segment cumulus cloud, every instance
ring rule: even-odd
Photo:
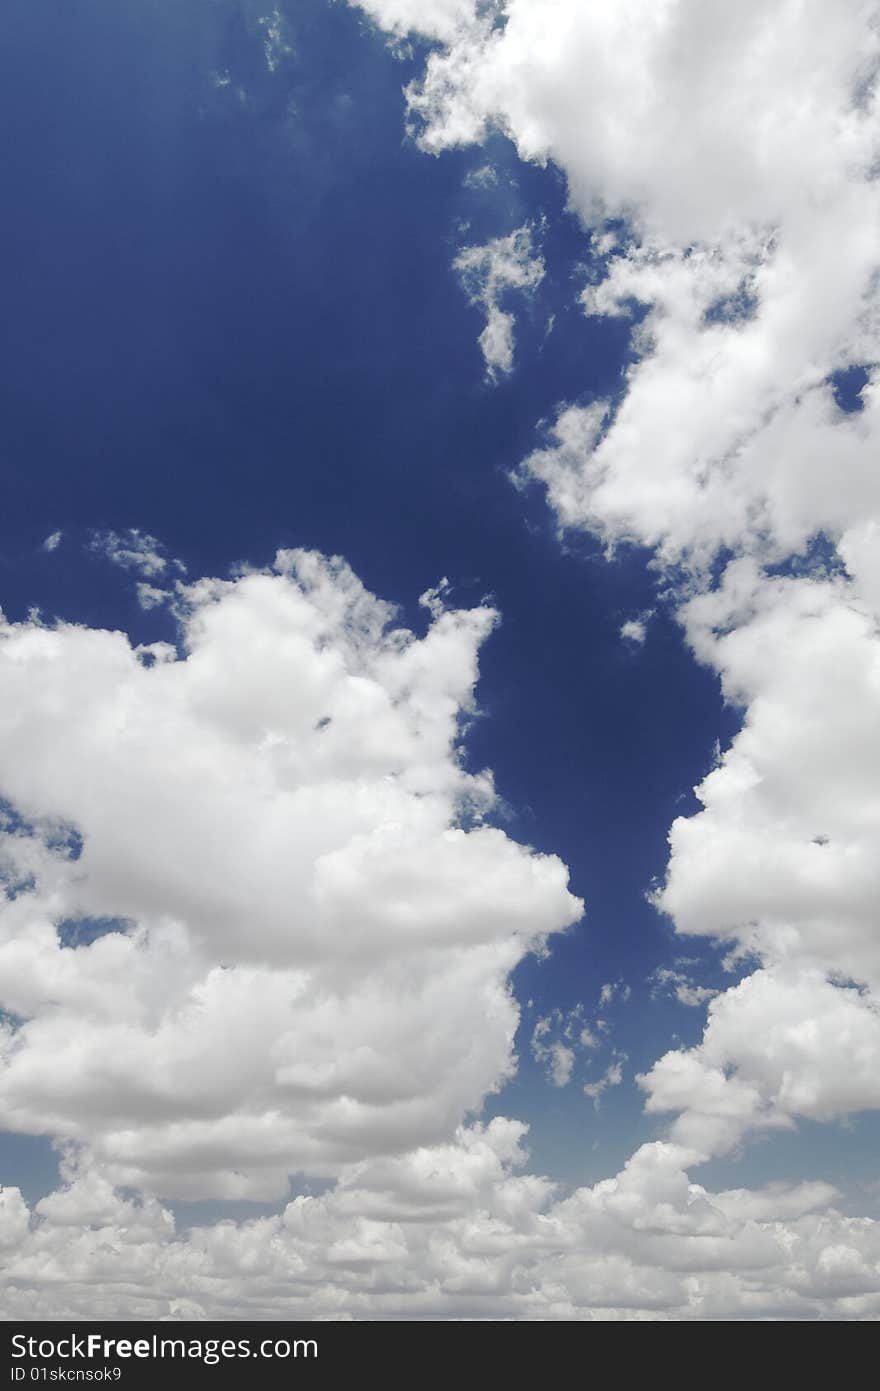
[[[495,622],[492,610],[436,611],[423,639],[392,625],[393,609],[368,594],[346,567],[308,552],[280,553],[274,569],[226,581],[203,579],[181,590],[181,653],[163,644],[134,649],[124,635],[71,625],[5,624],[0,635],[0,791],[13,809],[1,842],[7,893],[0,917],[0,1003],[4,1011],[0,1111],[5,1128],[77,1142],[109,1181],[172,1196],[278,1197],[295,1169],[333,1177],[371,1153],[391,1153],[440,1139],[511,1074],[518,1013],[507,979],[517,961],[581,914],[559,860],[530,852],[484,820],[494,802],[490,776],[465,772],[459,753],[460,721],[472,704],[479,646]]]
[[[666,1053],[640,1082],[648,1093],[648,1112],[679,1112],[672,1128],[673,1137],[708,1156],[730,1149],[749,1130],[791,1128],[799,1117],[828,1122],[858,1111],[880,1107],[878,1064],[880,1060],[880,1010],[867,989],[832,982],[824,973],[800,966],[761,968],[709,1004],[709,1021],[701,1042],[695,1049]]]
[[[712,1000],[701,1045],[665,1055],[642,1079],[651,1112],[674,1115],[673,1134],[692,1157],[721,1152],[752,1129],[793,1125],[801,1115],[823,1120],[878,1105],[878,907],[880,832],[877,810],[880,646],[880,474],[877,469],[880,399],[880,185],[877,180],[880,9],[872,0],[830,9],[816,0],[726,5],[720,0],[583,4],[570,0],[511,0],[433,49],[407,95],[411,121],[426,152],[479,142],[493,129],[507,133],[524,160],[558,165],[592,244],[592,269],[580,295],[585,314],[630,319],[632,360],[619,398],[561,403],[543,441],[522,464],[522,475],[542,482],[562,528],[587,528],[611,550],[629,541],[651,548],[695,656],[718,673],[727,700],[742,711],[742,729],[696,791],[703,809],[671,827],[669,870],[655,900],[679,931],[733,944],[732,958],[759,966],[750,977]],[[839,1254],[824,1253],[821,1270],[842,1282],[872,1267],[843,1239]],[[857,401],[841,399],[841,372],[865,369]]]
[[[620,636],[626,642],[631,644],[635,647],[642,647],[646,640],[648,623],[652,614],[649,612],[627,620],[620,627]]]
[[[676,1126],[692,1136],[699,1129],[707,1153],[734,1142],[752,1126],[789,1125],[799,1116],[825,1120],[880,1105],[875,1079],[880,1073],[880,947],[876,908],[880,898],[880,820],[875,792],[880,774],[880,652],[876,613],[849,576],[767,576],[749,559],[731,563],[719,588],[691,598],[682,617],[697,654],[719,671],[726,696],[747,709],[743,728],[696,791],[703,810],[672,824],[668,872],[656,903],[672,916],[679,932],[734,944],[733,959],[758,958],[763,968],[712,1002],[706,1035],[699,1048],[661,1058],[644,1081],[653,1111],[685,1109]]]
[[[459,26],[443,49],[429,55],[423,80],[410,89],[410,105],[424,122],[423,143],[432,150],[481,139],[490,123],[500,124],[515,142],[523,160],[554,160],[568,175],[573,200],[590,222],[609,210],[635,211],[668,238],[711,240],[730,228],[732,203],[741,221],[762,222],[768,207],[777,211],[801,199],[805,185],[832,168],[837,140],[854,140],[851,151],[858,158],[858,125],[848,113],[865,109],[877,39],[867,28],[874,6],[855,3],[834,17],[818,3],[744,3],[733,13],[719,1],[680,0],[659,10],[647,0],[582,5],[572,0],[505,0],[500,25],[490,10],[480,22]],[[420,21],[438,28],[443,5],[419,4]],[[378,18],[394,9],[393,0],[375,0],[371,7]],[[817,73],[815,59],[819,51],[826,59]]]
[[[638,351],[623,400],[562,407],[546,445],[527,461],[525,470],[544,482],[564,526],[587,526],[613,544],[627,538],[656,547],[663,558],[708,561],[719,547],[752,548],[777,559],[806,544],[818,529],[839,534],[877,504],[875,394],[870,376],[858,418],[839,410],[829,378],[847,365],[877,361],[879,185],[873,176],[878,150],[874,76],[879,47],[876,4],[852,4],[833,14],[817,0],[729,5],[683,0],[659,8],[646,0],[584,5],[575,0],[507,0],[498,24],[491,12],[446,37],[407,94],[423,147],[432,152],[478,140],[498,125],[513,139],[523,160],[556,162],[567,176],[572,203],[589,227],[612,225],[594,239],[604,269],[582,295],[586,313],[620,315],[643,307],[634,343]]]
[[[709,315],[720,292],[734,289],[741,272],[739,248],[668,250],[661,255],[638,247],[611,264],[608,277],[584,299],[593,313],[640,301],[650,306],[636,333],[642,354],[629,372],[623,401],[562,406],[543,445],[524,462],[525,474],[543,482],[564,527],[589,527],[611,547],[629,540],[654,547],[662,561],[705,568],[719,550],[746,551],[772,563],[805,549],[819,530],[837,539],[878,506],[878,487],[872,461],[877,429],[877,396],[871,371],[857,412],[846,412],[838,405],[831,378],[840,368],[877,356],[877,343],[857,321],[874,317],[874,245],[856,245],[840,268],[838,252],[848,244],[848,218],[860,229],[875,225],[876,208],[852,208],[819,239],[803,228],[804,250],[787,252],[781,231],[766,251],[756,278],[759,309],[746,321]]]
[[[475,1317],[532,1319],[789,1317],[874,1318],[880,1308],[880,1234],[877,1223],[844,1216],[833,1206],[837,1192],[821,1181],[713,1193],[687,1177],[691,1153],[677,1144],[644,1145],[616,1176],[562,1198],[548,1181],[523,1173],[525,1126],[498,1117],[489,1124],[461,1127],[447,1142],[402,1154],[362,1159],[323,1197],[296,1196],[279,1215],[238,1223],[229,1221],[177,1233],[171,1214],[158,1203],[119,1194],[88,1169],[70,1169],[64,1188],[39,1204],[31,1217],[17,1189],[0,1190],[0,1239],[8,1245],[3,1272],[8,1317],[227,1317],[412,1318]]]
[[[459,34],[471,30],[477,22],[476,13],[476,0],[357,0],[357,7],[363,11],[382,28],[390,33],[401,37],[411,33],[430,40],[453,41]]]
[[[482,307],[486,315],[486,324],[478,339],[486,366],[486,375],[491,382],[511,372],[513,367],[515,317],[511,311],[502,307],[502,302],[511,290],[526,292],[533,291],[544,277],[544,264],[542,258],[534,253],[532,227],[524,225],[505,237],[494,239],[484,245],[466,247],[458,255],[453,264],[461,279],[471,303]]]
[[[1,846],[8,893],[0,926],[4,1015],[0,1114],[6,1126],[72,1142],[64,1186],[30,1215],[17,1189],[0,1194],[11,1317],[189,1313],[539,1317],[877,1317],[880,1312],[879,1224],[841,1214],[824,1182],[710,1193],[689,1171],[749,1135],[880,1106],[877,931],[880,476],[877,471],[878,351],[877,5],[799,3],[511,0],[499,9],[455,0],[362,0],[360,8],[397,37],[410,29],[435,43],[407,100],[423,148],[434,153],[502,128],[525,158],[562,168],[601,269],[581,291],[586,314],[631,317],[633,360],[621,399],[564,404],[524,471],[544,483],[562,526],[588,528],[610,547],[635,540],[675,579],[684,634],[743,715],[742,729],[697,790],[702,810],[673,824],[667,876],[655,899],[680,933],[715,938],[756,969],[710,1001],[700,1044],[666,1053],[640,1079],[650,1114],[669,1119],[669,1138],[640,1148],[617,1175],[565,1197],[523,1169],[525,1129],[514,1121],[460,1124],[511,1072],[517,1009],[507,982],[521,956],[578,916],[561,863],[516,845],[489,823],[491,780],[466,773],[456,750],[491,612],[438,610],[424,639],[402,632],[344,568],[295,552],[269,572],[187,586],[182,653],[83,628],[6,625],[0,647],[0,750],[9,812]],[[279,1216],[176,1233],[160,1195],[278,1196],[295,1168],[336,1180],[323,1198],[296,1197]],[[487,366],[504,371],[512,345],[484,247],[474,250],[475,293],[487,310]],[[152,540],[105,547],[150,584]],[[857,411],[840,406],[836,375],[855,363],[867,367]],[[616,1057],[593,1087],[594,1100],[618,1081]],[[820,533],[827,559],[810,559]]]
[[[713,1021],[682,1096],[664,1059],[648,1082],[651,1110],[675,1109],[680,1134],[640,1149],[618,1175],[567,1196],[526,1168],[526,1127],[512,1119],[460,1123],[510,1073],[517,1009],[506,982],[517,960],[579,914],[560,862],[519,847],[484,820],[492,806],[491,780],[465,772],[458,754],[462,715],[472,706],[478,649],[495,619],[490,609],[447,610],[441,588],[423,597],[431,624],[422,639],[393,626],[393,610],[367,593],[344,565],[296,551],[234,581],[201,580],[185,589],[180,653],[160,645],[134,650],[123,635],[67,625],[6,624],[0,642],[0,743],[7,810],[1,848],[7,893],[0,922],[4,1027],[0,1103],[4,1124],[65,1142],[61,1186],[29,1210],[17,1188],[0,1190],[4,1307],[8,1317],[457,1317],[562,1318],[873,1317],[880,1311],[880,1237],[875,1223],[839,1213],[834,1188],[820,1182],[711,1193],[686,1172],[707,1151],[706,1116],[727,1122],[775,1086],[778,1114],[829,1115],[841,1098],[796,1092],[799,1060],[813,1045],[798,1023],[804,980],[792,980],[787,1018],[751,977],[753,1060],[735,1095],[721,1099],[738,1030],[731,994],[713,1002]],[[298,1194],[274,1216],[178,1230],[160,1195],[266,1196],[283,1193],[295,1168],[334,1180],[323,1197]],[[873,1084],[859,990],[831,985],[817,972],[811,1013],[839,1002],[827,1080],[847,1055],[851,1096],[861,1101]],[[574,1050],[597,1045],[582,1006],[538,1033]],[[596,1100],[621,1078],[620,1056],[584,1089]],[[628,996],[619,981],[602,987],[599,1008]]]

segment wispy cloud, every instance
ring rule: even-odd
[[[485,360],[487,379],[494,381],[513,370],[515,316],[511,310],[501,307],[510,291],[529,292],[535,289],[544,277],[544,261],[533,250],[533,228],[524,225],[505,237],[494,239],[483,245],[466,247],[457,255],[453,264],[460,277],[471,302],[485,309],[486,324],[478,339]]]

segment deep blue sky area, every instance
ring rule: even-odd
[[[446,575],[457,603],[492,596],[504,620],[483,651],[479,717],[468,738],[472,764],[492,767],[510,811],[509,833],[566,859],[588,918],[515,981],[526,1011],[520,1077],[488,1107],[531,1120],[534,1163],[568,1181],[602,1176],[652,1132],[631,1079],[678,1037],[695,1042],[703,1014],[651,996],[645,978],[682,948],[643,896],[665,865],[665,834],[674,816],[695,807],[691,791],[738,722],[661,610],[637,651],[620,641],[619,624],[656,602],[646,558],[635,553],[607,562],[588,539],[561,549],[541,493],[516,491],[506,475],[534,446],[558,403],[619,392],[628,358],[628,324],[584,318],[573,294],[589,260],[588,238],[565,209],[565,189],[554,171],[522,166],[500,136],[487,151],[500,176],[492,187],[466,187],[464,177],[487,161],[486,148],[428,157],[406,138],[403,86],[418,64],[395,57],[354,11],[322,0],[283,4],[293,51],[268,70],[255,8],[224,0],[6,0],[0,12],[0,253],[4,275],[0,431],[4,484],[0,547],[0,603],[12,618],[39,604],[47,615],[129,628],[139,639],[156,636],[163,618],[138,611],[128,578],[85,551],[91,529],[138,527],[159,537],[194,575],[270,560],[277,546],[305,546],[343,555],[371,590],[402,605],[405,620],[422,625],[416,597]],[[546,214],[546,279],[532,301],[518,305],[516,371],[496,387],[485,383],[477,338],[482,323],[450,267],[460,247],[505,234]],[[608,1008],[609,1042],[627,1054],[626,1084],[606,1094],[599,1114],[582,1093],[583,1065],[568,1088],[553,1092],[527,1050],[537,1014],[595,1004],[601,983],[621,979],[633,987],[630,1001]],[[19,1181],[25,1161],[26,1140],[6,1147],[7,1181]],[[63,544],[47,555],[40,543],[60,528]]]

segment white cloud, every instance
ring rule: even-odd
[[[757,273],[759,309],[746,323],[704,318],[723,287],[714,263],[719,262],[731,292],[741,272],[739,246],[692,253],[668,252],[656,267],[641,248],[619,258],[588,300],[592,313],[635,296],[652,304],[639,332],[645,352],[628,374],[628,393],[615,411],[607,402],[561,408],[544,446],[526,460],[525,473],[544,482],[563,526],[589,526],[611,546],[630,539],[656,548],[662,560],[704,566],[719,548],[751,552],[771,562],[803,549],[820,529],[837,540],[880,506],[880,491],[872,464],[877,428],[877,393],[871,381],[862,393],[863,411],[849,414],[839,410],[827,377],[849,363],[873,359],[880,348],[857,320],[876,314],[872,286],[877,263],[871,246],[849,248],[848,225],[874,224],[874,209],[850,207],[814,241],[809,228],[798,231],[806,246],[787,252],[781,231]],[[837,254],[845,246],[845,267]]]
[[[880,701],[880,650],[874,613],[848,578],[768,578],[749,560],[730,565],[720,588],[691,599],[682,614],[695,653],[719,672],[727,699],[748,709],[743,728],[696,792],[704,808],[697,816],[676,820],[670,833],[671,859],[660,905],[674,917],[680,932],[732,940],[772,961],[803,960],[877,986],[880,981],[880,950],[876,930],[876,906],[880,898],[879,818],[876,797],[880,765],[877,712]]]
[[[484,357],[488,379],[494,381],[512,371],[513,365],[515,319],[512,311],[502,308],[502,301],[511,289],[529,293],[539,284],[544,274],[544,260],[533,252],[533,234],[530,226],[524,225],[505,237],[494,239],[483,245],[466,247],[458,255],[453,264],[460,276],[471,303],[482,307],[486,314],[486,324],[478,339]]]
[[[521,1173],[523,1128],[511,1120],[454,1128],[510,1072],[517,1011],[506,982],[518,959],[578,913],[558,860],[533,855],[490,826],[457,827],[462,807],[490,805],[490,781],[466,775],[454,750],[491,612],[437,613],[424,640],[386,630],[391,615],[343,570],[297,552],[271,573],[190,586],[185,658],[159,647],[138,654],[121,635],[30,622],[4,630],[0,684],[3,790],[31,826],[6,828],[2,848],[12,886],[0,929],[5,1033],[0,1109],[5,1124],[75,1141],[69,1185],[40,1204],[32,1229],[18,1190],[2,1191],[0,1238],[11,1247],[9,1315],[72,1317],[185,1311],[374,1316],[876,1318],[880,1313],[880,1233],[876,1222],[841,1215],[823,1182],[711,1194],[686,1171],[750,1133],[880,1106],[877,937],[880,474],[876,470],[879,386],[871,372],[857,414],[839,410],[828,378],[848,364],[878,362],[877,5],[794,3],[508,1],[503,26],[458,0],[365,0],[360,8],[397,35],[410,28],[440,43],[408,98],[427,151],[475,140],[499,124],[527,160],[554,160],[566,173],[573,205],[596,230],[605,274],[582,294],[588,314],[643,313],[623,401],[565,405],[526,469],[544,482],[562,524],[653,547],[660,564],[689,566],[686,636],[744,712],[743,729],[698,789],[703,811],[672,826],[668,876],[656,899],[681,932],[729,942],[759,968],[711,1002],[701,1043],[663,1056],[641,1080],[650,1113],[672,1117],[670,1140],[641,1147],[618,1175],[559,1200],[546,1180]],[[293,1167],[339,1179],[333,1191],[251,1224],[220,1223],[178,1239],[154,1194],[278,1194]],[[505,371],[513,345],[483,248],[473,248],[489,368]],[[833,542],[847,573],[769,574],[821,531]],[[58,922],[84,916],[117,919],[122,929],[76,950],[59,945]],[[150,537],[105,547],[149,584],[160,557]],[[623,1074],[619,1056],[591,1087],[595,1100]],[[78,859],[59,848],[65,824],[83,836]],[[734,552],[720,586],[709,584],[709,561]],[[113,1184],[145,1188],[143,1201],[122,1196]]]
[[[557,1041],[550,1045],[548,1051],[548,1069],[552,1084],[556,1087],[565,1087],[571,1079],[575,1061],[575,1054],[573,1049]]]
[[[821,1181],[714,1193],[687,1179],[688,1150],[660,1142],[641,1147],[618,1175],[561,1199],[547,1181],[523,1173],[525,1126],[498,1117],[486,1126],[461,1127],[449,1142],[396,1155],[362,1159],[323,1197],[297,1196],[280,1215],[242,1223],[223,1222],[175,1235],[172,1217],[157,1204],[116,1194],[87,1168],[68,1172],[68,1185],[38,1205],[29,1231],[27,1210],[16,1189],[0,1192],[0,1235],[9,1245],[3,1269],[8,1317],[229,1317],[408,1318],[637,1319],[875,1317],[880,1309],[880,1235],[878,1224],[834,1211],[835,1189]]]
[[[545,1068],[548,1079],[554,1087],[564,1087],[570,1082],[581,1050],[598,1050],[603,1044],[609,1026],[601,1019],[588,1020],[584,1004],[580,1002],[567,1012],[557,1007],[536,1021],[531,1037],[531,1051],[535,1060]],[[614,1083],[604,1082],[599,1090]],[[604,991],[600,1003],[606,1003]],[[593,1096],[594,1092],[586,1088],[587,1094]]]
[[[828,1121],[880,1105],[880,1010],[867,991],[832,983],[822,971],[779,965],[760,969],[709,1004],[709,1022],[702,1041],[695,1049],[666,1053],[640,1081],[648,1093],[648,1112],[679,1112],[671,1130],[674,1139],[706,1155],[725,1152],[750,1130],[789,1128],[800,1118]]]
[[[743,710],[743,729],[697,790],[704,809],[672,826],[667,880],[656,898],[680,932],[732,942],[737,959],[757,958],[759,970],[712,1001],[702,1044],[662,1058],[643,1080],[652,1112],[680,1114],[672,1129],[694,1155],[720,1152],[754,1128],[793,1125],[801,1115],[821,1120],[878,1105],[878,944],[880,626],[880,429],[880,184],[877,180],[880,7],[873,1],[832,8],[815,0],[580,3],[576,0],[507,0],[503,24],[475,23],[432,53],[407,99],[427,152],[475,142],[500,126],[527,161],[554,161],[567,176],[571,203],[591,230],[594,271],[581,296],[586,314],[632,317],[634,358],[621,400],[562,403],[543,443],[524,463],[523,473],[544,483],[562,528],[587,528],[612,548],[629,541],[654,549],[656,565],[677,581],[680,618],[696,656],[719,673],[727,698]],[[876,1267],[844,1237],[817,1259],[813,1279],[857,1287]],[[859,410],[846,412],[835,399],[834,374],[859,363],[867,369]],[[808,554],[817,534],[824,537],[833,560],[774,575],[772,568]],[[720,559],[727,568],[717,584],[711,566]]]
[[[595,1107],[599,1108],[601,1096],[607,1089],[620,1085],[623,1079],[623,1064],[626,1060],[626,1054],[620,1054],[615,1056],[601,1077],[596,1081],[584,1084],[583,1089],[584,1095],[592,1099]]]
[[[763,968],[710,1004],[707,1032],[699,1047],[660,1059],[644,1081],[652,1111],[684,1110],[674,1130],[709,1153],[734,1143],[753,1126],[790,1125],[800,1117],[824,1120],[880,1105],[880,1030],[877,904],[880,899],[880,823],[876,795],[880,772],[880,655],[875,612],[848,577],[768,577],[749,559],[730,564],[720,588],[694,597],[683,609],[683,620],[697,655],[719,671],[726,696],[747,708],[744,727],[696,791],[704,809],[672,824],[667,878],[656,899],[682,933],[732,942],[738,959],[758,958]]]
[[[747,1],[732,11],[719,0],[679,0],[659,8],[647,0],[582,5],[576,0],[506,0],[503,25],[493,25],[492,15],[450,34],[445,48],[428,56],[424,80],[409,90],[411,108],[424,120],[423,144],[432,151],[481,139],[490,123],[500,124],[515,141],[522,159],[556,162],[568,175],[573,201],[591,224],[597,214],[637,214],[647,228],[671,241],[713,241],[730,229],[733,208],[737,224],[779,219],[822,174],[836,180],[835,160],[842,151],[853,168],[864,154],[870,120],[868,83],[878,43],[869,26],[875,6],[856,3],[833,15],[816,0]],[[417,7],[427,20],[441,9],[428,3]],[[376,18],[393,3],[374,0]]]
[[[695,984],[684,971],[670,967],[659,967],[651,975],[652,993],[658,994],[664,991],[671,994],[682,1004],[689,1007],[698,1007],[704,1004],[718,993],[715,989]]]
[[[488,163],[468,172],[463,181],[465,187],[477,190],[491,188],[497,185],[498,175],[494,167]]]
[[[647,636],[647,624],[651,613],[627,620],[620,627],[620,635],[623,640],[636,646],[643,646]]]
[[[151,610],[169,602],[172,597],[172,592],[150,584],[144,581],[137,583],[136,590],[140,606],[145,610]]]
[[[136,571],[146,582],[163,575],[171,567],[182,570],[181,562],[171,561],[164,555],[161,543],[154,537],[134,527],[120,533],[111,530],[95,533],[90,544],[90,549],[121,568]]]
[[[603,983],[600,989],[598,1002],[600,1008],[604,1007],[617,1000],[625,1004],[631,997],[631,987],[621,980]]]
[[[63,532],[60,530],[56,530],[46,537],[42,544],[41,549],[48,553],[54,552],[60,544],[63,538]]]
[[[106,1180],[173,1197],[283,1195],[292,1170],[335,1176],[365,1157],[438,1141],[511,1074],[518,1013],[507,979],[516,962],[580,915],[559,860],[531,853],[482,820],[493,804],[491,778],[464,772],[458,752],[460,719],[471,706],[479,646],[495,622],[492,610],[435,611],[424,639],[390,626],[394,611],[367,593],[344,565],[305,552],[280,553],[275,569],[226,582],[204,579],[182,590],[184,656],[161,644],[133,650],[124,635],[68,625],[6,624],[0,635],[0,789],[25,823],[2,836],[7,881],[21,890],[0,906],[0,1005],[16,1023],[3,1027],[0,1115],[6,1128],[76,1141]],[[117,929],[74,949],[61,943],[60,923],[100,919]],[[82,850],[75,856],[67,828],[75,828]],[[465,812],[478,823],[469,831],[457,824]]]
[[[497,124],[512,137],[523,159],[556,162],[567,175],[572,203],[589,225],[623,217],[631,230],[595,238],[606,272],[583,296],[587,313],[621,314],[638,302],[648,309],[623,403],[563,407],[547,442],[525,465],[544,484],[564,526],[587,526],[612,544],[627,538],[656,547],[663,558],[707,561],[719,546],[757,548],[772,559],[803,547],[818,528],[840,534],[878,506],[874,388],[864,392],[865,410],[857,419],[840,413],[825,379],[846,364],[877,361],[880,188],[873,176],[878,150],[874,77],[880,33],[877,4],[854,4],[834,14],[818,0],[752,0],[733,9],[719,0],[681,0],[658,8],[647,0],[585,5],[575,0],[507,0],[503,25],[484,20],[456,31],[427,59],[423,81],[409,88],[410,110],[423,122],[421,140],[428,151],[476,141]]]
[[[560,1038],[555,1039],[551,1038],[551,1030],[561,1021],[552,1015],[539,1018],[533,1031],[531,1045],[533,1055],[538,1062],[545,1066],[548,1078],[554,1087],[565,1087],[571,1079],[576,1059],[575,1049]]]
[[[457,35],[470,29],[475,23],[476,0],[356,0],[357,6],[382,28],[398,36],[414,33],[431,40],[453,41]]]

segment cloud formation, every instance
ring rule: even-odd
[[[461,33],[472,29],[477,22],[474,0],[411,0],[362,0],[358,0],[358,7],[383,29],[400,38],[412,33],[429,40],[452,41]]]
[[[525,1128],[513,1120],[460,1123],[510,1073],[517,1009],[506,982],[515,963],[579,914],[559,861],[533,854],[487,823],[491,780],[466,773],[456,750],[491,612],[437,612],[424,639],[401,632],[344,567],[302,553],[280,556],[276,571],[187,587],[182,652],[71,626],[7,625],[0,649],[0,751],[10,809],[2,844],[7,884],[0,951],[4,1022],[0,1112],[6,1125],[72,1141],[63,1187],[29,1213],[17,1189],[0,1193],[10,1316],[229,1315],[580,1317],[876,1317],[880,1311],[879,1224],[843,1213],[827,1183],[710,1192],[689,1173],[751,1134],[880,1107],[877,929],[880,484],[877,471],[876,5],[799,3],[509,1],[498,14],[461,0],[362,0],[361,8],[397,37],[410,29],[436,42],[408,101],[424,149],[435,152],[502,128],[526,159],[559,164],[604,270],[581,294],[585,313],[632,317],[634,359],[621,400],[565,403],[524,471],[544,483],[562,526],[652,547],[692,647],[743,713],[742,729],[697,790],[703,810],[672,825],[668,873],[655,898],[681,934],[715,938],[752,972],[710,1002],[700,1044],[666,1053],[640,1079],[649,1113],[669,1120],[668,1139],[641,1147],[616,1176],[561,1198],[546,1180],[523,1173]],[[219,1223],[178,1236],[157,1195],[277,1196],[296,1167],[337,1180],[333,1190],[251,1223]],[[840,405],[839,373],[865,366],[857,410]],[[567,1081],[567,1057],[544,1058]]]
[[[176,1235],[171,1214],[154,1201],[121,1196],[92,1171],[70,1171],[68,1186],[38,1204],[32,1220],[16,1189],[0,1193],[0,1239],[9,1243],[4,1270],[9,1317],[242,1317],[396,1318],[475,1317],[531,1319],[789,1317],[874,1318],[880,1306],[880,1232],[876,1223],[845,1216],[834,1208],[835,1190],[825,1183],[775,1184],[759,1190],[708,1191],[687,1178],[688,1150],[661,1142],[642,1147],[619,1174],[561,1200],[547,1181],[523,1173],[525,1126],[499,1117],[486,1126],[463,1127],[446,1143],[359,1162],[323,1197],[298,1196],[278,1215],[243,1223],[223,1222]]]
[[[146,581],[165,575],[170,565],[181,570],[180,562],[169,561],[160,542],[155,537],[136,528],[130,528],[121,533],[111,530],[94,533],[90,545],[91,551],[123,569],[132,570]]]
[[[434,153],[504,131],[524,160],[558,165],[591,240],[595,267],[580,295],[585,314],[630,319],[632,360],[619,398],[564,402],[521,472],[544,485],[562,529],[588,529],[611,550],[630,541],[651,548],[695,656],[718,673],[727,700],[742,711],[742,729],[697,790],[703,810],[671,827],[668,874],[655,899],[680,932],[732,944],[732,958],[759,968],[711,1002],[701,1045],[667,1054],[641,1079],[650,1112],[675,1116],[671,1136],[694,1160],[729,1149],[750,1131],[832,1118],[879,1105],[878,933],[880,661],[880,430],[880,185],[877,180],[880,7],[870,1],[831,9],[814,0],[727,5],[718,0],[581,4],[576,0],[507,0],[498,14],[479,15],[427,55],[423,75],[407,89],[410,117],[424,150]]]
[[[507,979],[517,961],[581,915],[561,862],[519,846],[485,820],[494,800],[490,775],[466,773],[459,750],[462,719],[472,706],[478,648],[496,620],[492,610],[448,611],[431,595],[432,621],[423,639],[392,625],[393,610],[366,592],[344,563],[287,551],[272,569],[228,581],[205,579],[181,590],[181,646],[132,647],[125,635],[69,625],[5,624],[0,635],[0,763],[9,814],[1,845],[7,894],[0,919],[0,1002],[5,1013],[0,1111],[4,1127],[78,1143],[109,1180],[166,1196],[279,1197],[294,1170],[335,1177],[370,1154],[393,1153],[443,1138],[511,1074],[518,1013]]]
[[[485,309],[486,323],[478,339],[485,363],[487,378],[493,382],[513,369],[515,318],[513,312],[501,306],[511,291],[529,292],[535,289],[545,275],[543,259],[533,252],[533,229],[527,224],[504,237],[494,239],[483,245],[465,247],[457,256],[453,264],[460,277],[471,303]]]
[[[433,153],[504,130],[525,160],[557,163],[567,177],[571,202],[591,230],[602,269],[582,293],[588,314],[641,316],[633,335],[637,354],[622,399],[562,406],[546,444],[526,461],[526,471],[545,483],[562,525],[587,527],[613,545],[627,539],[655,547],[662,560],[708,563],[719,548],[758,550],[762,558],[782,559],[821,531],[840,536],[879,504],[871,441],[876,433],[876,398],[869,371],[860,413],[841,411],[831,378],[849,366],[877,361],[880,194],[874,172],[878,152],[876,70],[880,11],[875,3],[854,3],[832,13],[817,0],[725,5],[719,0],[681,0],[658,8],[647,0],[583,5],[577,0],[512,0],[459,29],[427,57],[423,78],[408,88],[409,109],[423,147]],[[384,23],[382,0],[370,12]]]

